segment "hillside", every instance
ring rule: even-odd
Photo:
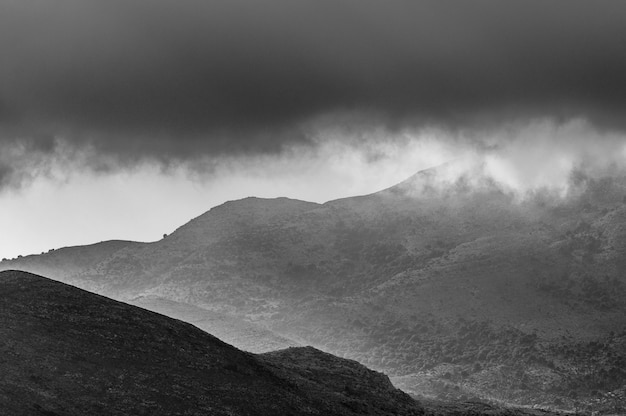
[[[299,342],[289,339],[274,332],[261,324],[251,322],[243,318],[228,314],[209,310],[191,305],[157,297],[139,297],[128,301],[127,303],[190,323],[197,327],[210,333],[222,340],[243,350],[255,353],[262,353],[302,345]]]
[[[488,182],[474,184],[463,178],[443,185],[436,169],[419,173],[399,185],[371,195],[337,200],[321,205],[286,199],[231,201],[196,218],[159,242],[138,246],[128,246],[76,273],[69,272],[60,278],[81,287],[119,299],[161,299],[189,305],[259,327],[260,346],[280,339],[311,345],[387,373],[405,391],[432,398],[461,400],[486,399],[501,403],[617,413],[626,407],[626,347],[626,177],[590,177],[578,171],[572,175],[568,197],[541,191],[521,199]],[[0,266],[29,270],[21,258]],[[241,325],[246,347],[261,352],[249,343],[249,327]]]
[[[76,275],[81,273],[89,269],[100,262],[112,256],[116,252],[128,247],[137,248],[146,243],[118,240],[113,240],[82,246],[65,247],[57,249],[51,249],[47,252],[39,255],[33,255],[21,256],[15,259],[4,259],[0,265],[0,269],[3,270],[11,269],[13,265],[21,269],[37,274],[43,274],[50,278],[61,280],[67,276]]]
[[[420,415],[423,409],[407,395],[395,389],[384,375],[370,371],[356,362],[337,358],[310,348],[274,352],[268,358],[243,352],[188,324],[31,274],[6,271],[0,274],[0,408],[4,414],[19,415],[197,415],[316,415],[356,415],[365,413],[375,415]],[[313,363],[311,357],[318,357],[315,363],[319,371],[312,373],[297,363]]]

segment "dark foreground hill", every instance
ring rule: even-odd
[[[24,272],[5,271],[0,273],[0,415],[262,415],[420,415],[424,411],[417,402],[393,387],[386,376],[372,371],[353,361],[338,358],[311,348],[298,348],[274,353],[266,357],[243,352],[189,324]]]

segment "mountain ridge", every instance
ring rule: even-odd
[[[403,191],[385,192],[311,205],[301,201],[253,199],[206,212],[203,219],[182,232],[150,245],[125,248],[80,273],[61,277],[67,282],[124,300],[145,296],[191,305],[271,330],[267,339],[297,340],[386,372],[408,392],[442,398],[480,397],[517,404],[538,404],[572,410],[583,405],[606,411],[617,396],[617,407],[626,404],[626,358],[619,346],[626,333],[626,282],[623,277],[626,269],[626,177],[595,178],[576,173],[572,180],[573,191],[567,198],[539,191],[524,200],[488,186],[475,188],[454,185],[424,194]],[[281,207],[277,216],[270,213],[275,206]],[[0,267],[22,264],[16,260]],[[509,382],[491,384],[502,377]],[[585,352],[597,348],[595,357]]]

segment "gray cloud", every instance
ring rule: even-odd
[[[77,148],[88,146],[98,154],[129,161],[144,157],[184,160],[203,155],[279,152],[285,145],[308,143],[314,119],[339,124],[347,122],[384,125],[387,129],[432,124],[446,128],[494,126],[501,122],[542,117],[557,119],[585,117],[600,128],[623,130],[626,105],[626,55],[623,51],[626,34],[626,3],[618,0],[584,1],[580,0],[522,1],[479,0],[471,2],[443,0],[409,1],[337,0],[183,0],[179,1],[159,0],[6,0],[0,6],[0,145],[14,145],[16,140],[27,138],[40,150],[55,155],[59,141]]]
[[[10,185],[10,181],[13,176],[13,172],[11,166],[6,165],[4,164],[0,164],[0,188],[2,188]]]

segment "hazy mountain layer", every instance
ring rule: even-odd
[[[425,171],[394,187],[372,195],[338,200],[321,205],[281,198],[272,200],[250,198],[217,206],[156,243],[125,247],[62,279],[82,287],[121,299],[133,299],[139,296],[167,299],[245,320],[267,332],[269,339],[281,338],[312,345],[384,371],[407,392],[442,398],[488,398],[511,403],[614,412],[626,406],[626,180],[622,178],[593,178],[574,173],[567,198],[541,191],[520,199],[487,182],[475,184],[464,179],[442,186],[435,171]],[[1,266],[27,269],[30,256]]]

